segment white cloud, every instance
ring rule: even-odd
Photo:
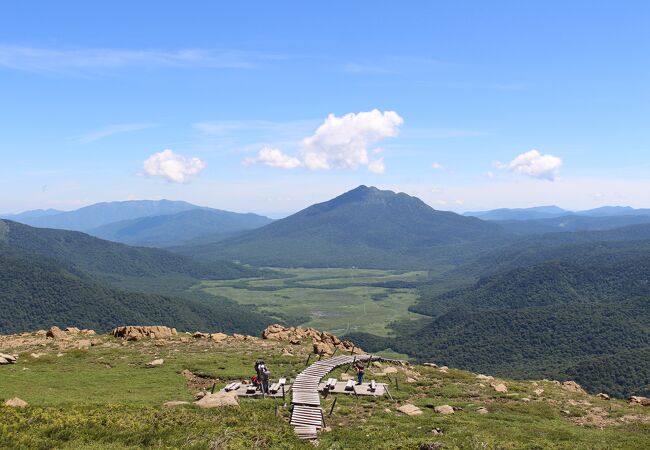
[[[375,160],[371,160],[368,165],[368,170],[373,173],[379,174],[383,174],[385,171],[385,167],[383,159],[383,157],[382,157]]]
[[[376,109],[368,112],[350,113],[340,117],[330,114],[327,118],[317,129],[313,135],[303,139],[299,145],[300,149],[295,157],[287,155],[277,149],[263,148],[256,158],[247,158],[242,162],[247,165],[259,163],[282,168],[294,168],[302,166],[310,170],[355,169],[366,166],[369,171],[376,173],[383,173],[385,169],[383,158],[369,159],[369,151],[376,154],[381,153],[381,148],[370,148],[375,144],[388,137],[396,137],[404,120],[395,111],[382,112]],[[274,161],[280,161],[280,164],[271,164],[263,158],[263,152]]]
[[[554,181],[557,177],[559,170],[563,163],[562,159],[556,156],[548,154],[543,155],[537,150],[534,149],[519,155],[508,164],[496,163],[497,167],[526,175],[534,178],[543,179]]]
[[[301,155],[306,167],[311,170],[326,170],[334,168],[349,169],[355,169],[361,166],[369,166],[368,147],[388,137],[396,137],[403,120],[395,111],[388,111],[382,112],[376,109],[368,112],[350,113],[340,117],[330,114],[324,122],[313,135],[304,139],[301,144]]]
[[[435,163],[432,163],[432,168],[435,170],[445,170],[445,167],[441,164],[437,162],[433,162]]]
[[[257,164],[261,164],[276,168],[289,169],[293,169],[301,166],[302,164],[300,160],[294,157],[289,156],[278,149],[266,146],[261,149],[256,157],[248,157],[244,159],[243,164],[246,166]]]
[[[123,124],[109,125],[97,130],[95,130],[77,138],[77,142],[84,144],[90,143],[113,135],[146,129],[156,127],[156,124],[142,123],[135,123],[131,124]]]
[[[154,154],[144,161],[143,167],[146,174],[150,176],[162,177],[173,183],[187,183],[191,177],[198,174],[205,168],[206,164],[201,160],[195,157],[187,158],[181,155],[174,153],[171,149],[167,149]]]

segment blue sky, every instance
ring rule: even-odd
[[[0,213],[39,208],[72,209],[98,201],[169,198],[237,211],[252,211],[279,216],[363,184],[407,192],[438,208],[456,211],[551,204],[577,209],[613,204],[650,207],[650,135],[650,4],[646,2],[480,2],[246,2],[246,6],[213,2],[26,2],[5,3],[0,12]]]

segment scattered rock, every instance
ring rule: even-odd
[[[544,389],[539,388],[533,391],[535,395],[540,396],[544,393]]]
[[[58,327],[56,326],[52,326],[46,333],[46,337],[48,337],[54,339],[65,339],[67,338],[67,334]]]
[[[30,356],[35,359],[41,358],[39,357],[46,355],[43,353],[31,353]]]
[[[80,333],[81,330],[79,328],[75,327],[66,327],[64,331],[68,334],[76,334]]]
[[[198,332],[193,333],[192,336],[193,337],[199,339],[205,338],[209,338],[210,336],[210,334],[197,331]]]
[[[190,403],[186,401],[168,401],[163,404],[163,406],[168,407],[173,407],[183,405],[189,405]]]
[[[170,338],[178,333],[176,329],[165,326],[122,326],[116,328],[111,332],[114,337],[122,338],[126,340],[136,340],[147,337],[159,339],[164,338]]]
[[[422,364],[423,366],[428,367],[434,368],[438,368],[437,364],[433,363],[426,362]]]
[[[494,377],[493,376],[489,376],[481,374],[479,374],[475,376],[478,380],[489,381],[493,381],[494,379]]]
[[[525,397],[521,399],[523,403],[524,402],[529,402],[532,400],[529,398]]]
[[[406,380],[407,383],[416,383],[417,381],[416,379],[409,377],[407,377]]]
[[[187,387],[190,389],[203,389],[210,388],[214,384],[216,380],[206,375],[199,375],[194,373],[186,369],[181,372],[181,375],[186,379],[187,383]]]
[[[364,352],[360,349],[356,348],[352,342],[342,340],[330,333],[317,330],[313,328],[289,327],[285,327],[277,323],[266,328],[261,335],[263,339],[288,342],[294,345],[297,345],[311,340],[314,344],[319,343],[326,344],[333,348],[337,348],[346,352],[351,352],[359,354]]]
[[[500,393],[504,393],[508,391],[507,387],[504,383],[500,383],[495,382],[491,383],[491,386],[495,391]]]
[[[441,414],[446,415],[453,414],[454,412],[454,408],[448,405],[443,405],[439,406],[436,406],[434,409],[435,412]]]
[[[334,354],[334,350],[330,344],[322,342],[314,342],[313,346],[313,350],[315,354],[327,356],[333,355]]]
[[[423,413],[421,409],[416,406],[412,404],[405,404],[397,408],[398,411],[403,413],[409,416],[415,416],[420,415]]]
[[[610,396],[608,394],[604,393],[600,393],[596,396],[604,400],[610,400]]]
[[[586,392],[579,384],[574,381],[566,381],[561,384],[562,389],[563,389],[570,392],[575,392],[579,393],[586,394]]]
[[[282,353],[282,356],[293,356],[293,354],[289,351],[286,349],[284,349]]]
[[[449,369],[447,366],[441,366],[440,368],[439,366],[439,371],[443,373],[447,373]]]
[[[163,365],[164,361],[163,359],[156,359],[146,364],[147,367],[155,367]]]
[[[650,398],[639,396],[632,396],[628,399],[630,404],[632,404],[644,406],[650,406]]]
[[[433,428],[431,431],[432,434],[435,435],[442,435],[443,433],[442,429],[438,428]]]
[[[228,337],[226,334],[222,333],[214,333],[210,335],[210,339],[214,342],[217,343],[219,343],[227,339]]]
[[[47,335],[47,331],[45,330],[38,330],[33,334],[36,336],[42,337]]]
[[[13,355],[0,353],[0,365],[4,365],[15,364],[18,358],[16,355]]]
[[[84,329],[80,331],[80,334],[87,336],[92,336],[96,335],[96,332],[93,330],[88,329]]]
[[[480,407],[475,411],[479,414],[488,414],[489,412],[487,408],[483,407]]]
[[[239,407],[239,403],[237,395],[235,392],[221,392],[221,391],[214,394],[207,394],[202,398],[194,403],[196,405],[202,408],[229,407]]]
[[[4,401],[4,405],[7,406],[17,408],[24,408],[28,406],[28,403],[21,399],[17,397]]]
[[[59,353],[55,356],[60,357],[64,356],[64,354],[63,353]]]

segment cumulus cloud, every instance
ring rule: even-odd
[[[445,170],[445,167],[441,164],[437,162],[433,162],[435,163],[432,163],[432,168],[435,170]]]
[[[497,167],[526,175],[530,177],[552,181],[556,179],[563,162],[561,158],[550,154],[542,154],[537,150],[534,149],[519,155],[508,164],[496,163]]]
[[[379,174],[383,174],[385,171],[385,167],[383,159],[383,157],[380,158],[375,160],[371,160],[368,164],[368,170],[373,173]]]
[[[150,176],[161,177],[172,183],[185,183],[204,169],[206,165],[203,161],[196,157],[188,158],[175,153],[171,149],[167,149],[154,154],[145,160],[143,165],[145,173]]]
[[[244,164],[249,164],[259,163],[282,168],[294,168],[302,166],[310,170],[353,169],[364,167],[374,173],[383,173],[385,169],[383,158],[370,159],[369,153],[380,153],[380,149],[371,147],[386,138],[397,136],[403,120],[395,111],[388,111],[382,112],[376,109],[368,112],[351,113],[338,117],[331,113],[317,129],[313,135],[305,138],[299,143],[299,151],[295,157],[289,156],[276,149],[262,149],[257,157],[244,159]],[[272,164],[268,161],[279,162],[278,164]]]
[[[256,157],[248,157],[242,162],[246,166],[257,164],[261,164],[276,168],[289,169],[293,169],[301,166],[302,164],[300,160],[284,153],[278,149],[266,146],[260,150]]]

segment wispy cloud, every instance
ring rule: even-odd
[[[132,123],[130,124],[121,124],[109,125],[80,136],[75,139],[78,143],[85,144],[97,141],[104,138],[118,134],[126,133],[155,127],[159,126],[157,124],[147,123]]]
[[[165,68],[204,67],[232,69],[249,69],[257,67],[264,61],[282,59],[276,55],[265,55],[253,52],[233,50],[182,49],[178,50],[126,49],[97,48],[83,49],[59,49],[0,44],[0,66],[9,69],[32,72],[75,75],[88,75],[107,70],[112,70],[130,67],[161,67]]]

